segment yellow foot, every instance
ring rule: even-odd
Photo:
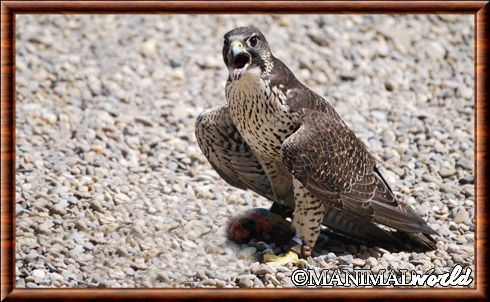
[[[279,256],[270,254],[265,254],[264,257],[264,261],[267,265],[274,266],[280,266],[285,265],[289,263],[291,263],[299,267],[305,267],[307,263],[307,261],[298,257],[298,254],[292,251],[288,251],[284,257]]]

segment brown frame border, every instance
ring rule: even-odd
[[[1,189],[1,301],[36,300],[42,301],[63,300],[77,301],[84,300],[121,300],[240,299],[357,299],[455,299],[488,300],[488,226],[489,222],[487,177],[489,152],[488,147],[489,130],[488,125],[489,109],[488,94],[489,72],[489,50],[488,45],[489,27],[489,1],[324,1],[304,2],[282,1],[233,1],[229,2],[211,1],[179,1],[157,2],[148,1],[136,2],[114,1],[93,2],[87,1],[36,1],[3,1],[1,5]],[[475,189],[476,253],[476,287],[472,289],[389,289],[385,288],[369,289],[203,289],[39,289],[15,288],[15,101],[15,15],[31,13],[116,13],[120,14],[135,13],[201,13],[219,14],[228,13],[260,13],[264,14],[281,13],[372,13],[442,13],[475,14]]]

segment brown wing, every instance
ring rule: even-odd
[[[228,110],[228,106],[225,104],[204,111],[199,115],[196,121],[195,133],[198,144],[200,148],[212,166],[222,178],[230,184],[241,189],[249,189],[269,199],[273,200],[273,195],[270,183],[262,167],[248,145],[243,139],[234,125]]]
[[[302,122],[300,128],[283,143],[281,154],[283,162],[298,180],[317,196],[334,207],[345,211],[365,220],[376,222],[402,231],[413,232],[435,233],[410,207],[398,202],[380,174],[375,168],[376,162],[364,145],[347,126],[329,104],[319,96],[304,87],[299,87],[288,91],[287,101],[292,111],[298,113]]]

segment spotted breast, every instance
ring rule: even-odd
[[[271,88],[270,80],[264,78],[260,75],[255,75],[250,72],[246,78],[245,76],[239,81],[228,80],[226,87],[226,95],[230,110],[231,117],[239,132],[255,153],[262,156],[275,161],[280,161],[280,152],[283,141],[294,132],[299,123],[299,119],[296,113],[292,113],[286,103],[286,95],[280,90]]]

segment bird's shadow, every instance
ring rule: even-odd
[[[229,220],[228,229],[228,239],[243,248],[252,247],[256,248],[255,253],[251,256],[261,263],[265,262],[263,258],[264,254],[272,254],[279,255],[288,252],[288,244],[295,233],[284,228],[277,231],[277,228],[273,228],[275,232],[268,232],[274,236],[263,235],[266,233],[257,230],[257,226],[263,227],[260,222],[270,213],[265,209],[252,209],[244,215],[233,218]],[[380,255],[386,252],[422,252],[427,251],[420,247],[414,247],[409,244],[408,238],[404,238],[403,233],[395,232],[390,233],[402,242],[403,246],[391,244],[388,242],[370,242],[355,238],[323,226],[312,253],[313,257],[323,256],[329,253],[333,253],[338,256],[347,255],[355,255],[359,257],[367,257],[367,250],[373,250]],[[244,234],[244,230],[248,236],[239,236]],[[253,213],[258,210],[256,214]]]
[[[398,252],[424,252],[424,248],[407,246],[407,248],[400,248],[385,242],[381,242],[373,243],[360,240],[343,234],[327,228],[324,228],[321,232],[312,253],[313,258],[326,255],[329,253],[333,253],[338,256],[349,255],[353,255],[357,254],[362,257],[362,252],[366,253],[369,250],[374,250],[379,252],[380,256],[385,252],[393,253]],[[264,238],[256,238],[252,237],[246,244],[241,244],[235,241],[231,235],[229,238],[231,244],[236,244],[242,248],[251,247],[257,248],[257,251],[253,255],[253,257],[257,262],[264,263],[264,254],[274,254],[278,255],[286,253],[288,249],[287,244],[277,244],[274,242],[268,242],[262,241]],[[265,243],[266,248],[263,247]]]

